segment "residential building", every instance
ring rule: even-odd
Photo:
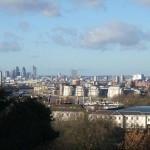
[[[48,87],[46,86],[41,86],[43,85],[39,86],[35,86],[34,89],[34,93],[40,95],[44,95],[42,94],[47,93],[48,89]]]
[[[110,98],[115,97],[113,96],[117,96],[123,94],[123,89],[119,86],[110,86],[108,89],[108,95],[106,95]]]
[[[76,86],[75,92],[75,96],[85,96],[85,87],[81,86]]]
[[[88,96],[91,97],[98,97],[99,95],[99,87],[95,86],[92,86],[88,88]]]
[[[80,80],[78,79],[73,79],[71,85],[79,86],[80,84]]]
[[[74,88],[71,86],[64,86],[63,96],[72,96],[73,94]]]
[[[49,106],[52,111],[53,118],[56,120],[61,120],[65,121],[70,120],[75,120],[80,117],[83,117],[85,113],[85,109],[79,105],[72,105],[66,104],[68,105],[49,105]]]
[[[136,107],[130,107],[126,109],[116,110],[100,110],[96,112],[89,114],[89,117],[91,120],[101,118],[112,118],[116,125],[127,130],[138,128],[141,129],[145,129],[150,128],[150,106],[140,106]]]

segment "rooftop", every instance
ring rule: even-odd
[[[131,111],[129,112],[133,111],[146,112],[150,112],[150,106],[136,106],[134,107],[130,107],[118,110],[120,111],[118,112]]]

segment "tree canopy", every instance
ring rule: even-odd
[[[0,145],[1,149],[6,150],[30,150],[35,148],[36,146],[44,144],[46,141],[54,139],[58,136],[58,132],[55,131],[51,126],[52,118],[50,109],[45,107],[46,106],[32,99],[28,99],[22,102],[14,101],[5,109],[5,110],[1,116],[0,131]]]
[[[55,128],[59,130],[60,131],[60,135],[59,138],[58,138],[51,143],[50,147],[55,150],[63,149],[66,150],[112,150],[116,150],[118,146],[118,142],[119,144],[122,140],[124,135],[124,131],[121,129],[115,126],[114,122],[110,119],[105,119],[101,118],[91,121],[89,120],[87,115],[85,113],[85,116],[81,116],[79,117],[75,120],[70,120],[66,121],[56,120],[54,123]]]
[[[136,130],[130,131],[130,132],[125,134],[124,140],[122,144],[122,148],[119,149],[123,150],[149,150],[150,148],[150,144],[149,146],[150,140],[150,135],[148,131],[143,131],[138,129],[134,129]]]

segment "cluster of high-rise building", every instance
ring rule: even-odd
[[[32,68],[32,72],[28,72],[25,67],[19,68],[17,65],[16,67],[8,71],[3,72],[0,72],[0,84],[8,85],[9,84],[13,85],[13,84],[18,86],[21,85],[25,85],[30,86],[34,89],[34,93],[38,95],[48,94],[52,94],[62,96],[72,96],[99,97],[110,97],[110,98],[118,95],[131,93],[133,94],[137,93],[138,95],[143,89],[143,91],[147,91],[150,93],[149,88],[150,90],[150,82],[149,77],[145,78],[143,74],[138,74],[131,76],[120,75],[114,76],[104,76],[106,75],[100,76],[79,76],[77,75],[77,71],[76,69],[72,69],[70,73],[70,75],[61,75],[63,74],[59,73],[56,75],[42,76],[38,76],[38,79],[37,76],[37,69],[34,65]]]
[[[37,77],[37,68],[34,66],[33,65],[32,72],[27,71],[25,67],[23,67],[20,69],[17,65],[16,67],[11,69],[8,71],[9,70],[6,71],[2,74],[4,79],[9,80],[10,79],[14,80],[14,79],[18,80],[16,79],[24,79],[24,80],[33,78],[34,79],[38,78]]]

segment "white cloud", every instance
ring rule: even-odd
[[[46,8],[42,11],[43,15],[52,17],[53,16],[59,16],[60,14],[59,9],[57,5],[52,4],[48,6],[46,7],[48,8]]]
[[[20,41],[23,41],[23,38],[18,36],[15,34],[11,32],[4,32],[3,35],[3,41],[0,41],[0,52],[8,52],[12,51],[13,52],[20,51],[21,50]]]
[[[25,31],[30,31],[30,26],[28,22],[24,21],[23,21],[19,23],[19,27],[22,31],[27,32]]]
[[[68,0],[74,3],[72,4],[74,4],[79,7],[83,7],[92,8],[97,8],[104,7],[103,2],[103,0]]]
[[[61,13],[59,13],[59,9],[55,2],[50,0],[49,1],[45,0],[0,0],[0,8],[1,8],[9,12],[13,13],[17,13],[24,12],[22,13],[33,12],[39,12],[43,14],[43,15],[50,16],[57,16]]]
[[[13,51],[14,52],[22,50],[21,49],[20,45],[16,42],[0,42],[0,52],[8,52]]]
[[[66,28],[62,27],[58,26],[60,27],[56,27],[52,29],[53,33],[54,33],[52,37],[52,40],[56,43],[62,45],[68,46],[70,45],[75,46],[77,39],[78,34],[77,36],[77,30],[74,28]]]
[[[121,22],[110,22],[100,27],[91,29],[91,30],[81,34],[82,33],[79,34],[77,30],[73,28],[56,27],[52,29],[53,32],[52,39],[55,43],[66,46],[79,47],[93,49],[99,49],[103,51],[108,49],[112,50],[116,48],[118,48],[121,50],[147,50],[150,38],[150,32],[146,32],[134,25]]]
[[[135,0],[138,1],[141,3],[146,5],[150,7],[150,0]]]
[[[18,36],[11,32],[4,32],[3,37],[4,35],[4,38],[8,41],[14,41],[12,42],[16,41],[24,39],[23,38]]]
[[[89,31],[82,35],[81,40],[81,45],[88,48],[103,49],[107,49],[107,46],[113,45],[117,45],[123,48],[129,49],[135,47],[137,48],[143,41],[147,41],[150,40],[150,33],[147,33],[143,31],[139,28],[137,26],[119,22],[112,22],[110,23],[105,25],[105,26],[93,29]]]
[[[76,36],[77,34],[77,30],[74,28],[66,28],[60,26],[56,27],[55,27],[51,30],[56,33],[57,32],[61,33],[59,34],[64,34],[72,36]]]

